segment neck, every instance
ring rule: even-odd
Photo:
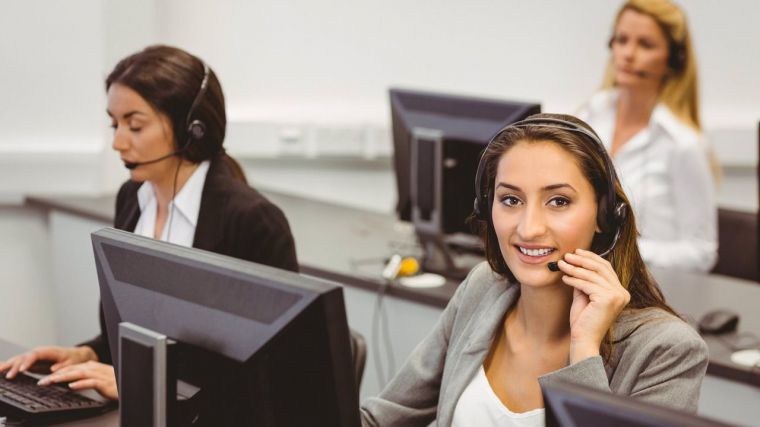
[[[521,285],[521,293],[514,310],[513,326],[519,329],[520,333],[532,340],[543,342],[558,342],[569,338],[570,328],[569,319],[573,293],[573,288],[562,283],[550,286],[538,288]]]
[[[659,86],[648,85],[634,88],[619,88],[619,96],[617,102],[617,116],[618,120],[625,119],[625,122],[648,123],[652,113],[658,101],[659,93]]]
[[[179,158],[178,158],[171,163],[170,172],[166,174],[158,180],[151,181],[157,200],[159,209],[162,210],[168,209],[168,205],[181,190],[187,182],[199,165]],[[175,183],[175,172],[176,174],[176,186]],[[177,171],[177,166],[180,169]]]

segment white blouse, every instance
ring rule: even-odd
[[[187,247],[192,247],[200,208],[202,192],[210,164],[209,161],[203,161],[196,169],[182,188],[176,195],[169,205],[169,216],[164,226],[160,240],[166,241]],[[157,202],[153,186],[150,182],[145,182],[138,190],[137,194],[140,216],[134,231],[135,234],[153,238],[155,230],[157,211]]]
[[[652,113],[649,125],[640,131],[622,146],[613,159],[616,170],[624,190],[632,205],[640,234],[639,248],[645,262],[651,266],[705,272],[710,271],[717,260],[717,208],[715,184],[709,166],[707,145],[702,135],[682,122],[664,104],[658,104]],[[616,118],[617,90],[598,92],[581,110],[577,116],[588,123],[599,135],[608,150],[611,146]]]
[[[486,376],[483,366],[481,365],[477,372],[461,395],[454,410],[451,427],[477,426],[482,427],[544,427],[545,409],[540,408],[521,413],[512,412],[502,403],[491,387]]]

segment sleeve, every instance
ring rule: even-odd
[[[685,341],[680,333],[672,336],[650,352],[651,361],[645,364],[645,368],[639,374],[631,396],[652,403],[694,413],[697,411],[700,391],[702,382],[706,373],[708,362],[708,351],[707,346],[701,338],[696,337]]]
[[[112,363],[112,361],[106,329],[103,309],[100,303],[98,307],[99,314],[100,334],[88,341],[79,344],[76,346],[87,346],[92,348],[96,354],[100,362],[108,364]],[[116,202],[116,216],[122,211],[130,190],[130,181],[122,185],[117,195]]]
[[[679,239],[670,241],[662,241],[649,238],[640,238],[638,242],[643,259],[651,266],[705,272],[711,271],[717,260],[718,239],[717,230],[717,208],[715,184],[712,177],[704,144],[698,141],[690,146],[679,147],[675,152],[670,167]]]
[[[366,427],[407,426],[422,426],[430,424],[436,417],[441,383],[449,342],[461,299],[468,282],[473,272],[462,282],[444,310],[434,328],[417,346],[403,365],[379,396],[366,399],[361,406],[362,425]]]
[[[260,202],[246,210],[239,219],[237,228],[239,232],[245,233],[245,237],[241,236],[236,236],[232,239],[235,250],[229,255],[242,259],[283,269],[298,272],[298,265],[295,244],[287,219],[281,210],[271,202]]]
[[[633,345],[628,351],[636,352],[629,358],[623,358],[616,369],[634,381],[630,388],[630,396],[646,402],[694,413],[697,409],[701,384],[706,372],[708,361],[708,351],[705,342],[692,331],[685,331],[680,327],[659,334],[655,337],[649,337],[639,345]],[[558,381],[569,382],[612,393],[601,356],[595,356],[583,360],[575,364],[540,377],[539,382],[542,386],[549,385]],[[637,371],[624,373],[628,369]]]

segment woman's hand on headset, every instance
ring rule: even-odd
[[[578,249],[573,253],[566,253],[558,265],[563,274],[562,280],[568,285],[574,287],[573,298],[570,313],[571,342],[570,347],[570,363],[573,364],[589,357],[600,355],[600,346],[609,329],[630,300],[630,294],[621,284],[611,264],[600,256],[590,251]]]

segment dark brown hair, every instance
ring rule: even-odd
[[[488,204],[483,221],[479,221],[480,232],[485,244],[486,256],[493,271],[513,282],[517,280],[509,269],[501,252],[491,216],[491,210],[494,198],[495,181],[498,164],[504,154],[519,143],[552,142],[572,155],[581,171],[594,189],[598,207],[597,223],[602,231],[594,236],[591,249],[597,253],[609,246],[615,229],[607,203],[601,202],[603,197],[608,193],[608,178],[603,153],[596,147],[598,143],[577,132],[537,124],[533,126],[523,127],[509,127],[499,133],[489,145],[483,155],[483,179],[480,184],[482,193],[488,195]],[[637,241],[638,236],[633,211],[619,181],[615,177],[614,184],[617,201],[625,203],[626,216],[620,225],[620,236],[614,248],[607,257],[623,287],[630,293],[631,299],[626,308],[637,309],[656,307],[678,316],[672,308],[667,304],[661,291],[649,272],[638,250]],[[535,114],[530,119],[558,119],[571,122],[597,135],[589,125],[573,116],[557,114]],[[605,359],[609,357],[612,346],[610,331],[602,344],[601,352]]]
[[[121,60],[108,76],[105,82],[107,91],[115,83],[128,87],[135,91],[157,111],[169,117],[173,130],[175,149],[180,149],[188,142],[187,119],[191,106],[199,92],[205,74],[204,63],[198,58],[178,48],[161,45],[154,45],[146,48]],[[209,67],[208,86],[193,112],[191,120],[201,120],[205,125],[205,135],[199,140],[193,140],[180,155],[192,163],[198,163],[221,154],[235,176],[242,181],[246,182],[245,176],[241,167],[236,161],[224,152],[223,145],[226,129],[226,116],[224,95],[219,81],[213,71]]]

